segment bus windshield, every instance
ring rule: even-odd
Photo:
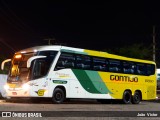
[[[37,54],[35,53],[26,53],[24,54],[18,54],[14,55],[14,56],[11,63],[11,68],[9,73],[8,82],[16,82],[20,81],[20,82],[24,81],[28,81],[29,73],[29,68],[27,68],[27,60],[31,57]]]
[[[55,51],[40,51],[36,53],[33,53],[17,54],[13,57],[12,62],[11,68],[9,73],[8,82],[14,83],[19,82],[24,83],[30,80],[38,79],[39,78],[45,76],[48,72],[52,62],[54,59],[57,52]],[[33,60],[31,64],[31,67],[29,68],[27,68],[27,61],[30,57],[37,56],[42,56],[40,55],[46,56],[46,58],[42,58]]]

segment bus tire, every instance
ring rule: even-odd
[[[136,91],[135,92],[132,98],[132,103],[135,104],[139,104],[141,100],[141,96],[140,92]]]
[[[124,91],[123,96],[123,100],[122,98],[123,102],[123,103],[128,104],[130,104],[132,99],[132,95],[131,95],[130,91],[126,91],[128,90]]]
[[[53,93],[52,100],[52,102],[58,104],[63,103],[63,102],[65,99],[65,95],[63,90],[59,88],[56,88]]]

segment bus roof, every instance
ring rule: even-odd
[[[53,50],[58,51],[63,51],[73,53],[77,53],[82,54],[95,56],[100,57],[112,58],[117,59],[131,61],[133,61],[147,63],[155,64],[155,62],[153,61],[138,59],[126,57],[112,54],[105,52],[93,50],[84,49],[71,47],[56,45],[48,45],[44,46],[37,46],[21,50],[15,53],[15,54],[22,53],[34,52],[41,51]]]

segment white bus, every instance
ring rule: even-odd
[[[11,61],[11,67],[5,87],[8,96],[12,98],[17,97],[40,97],[51,98],[54,103],[61,103],[67,98],[82,98],[97,99],[103,103],[106,99],[122,99],[124,103],[129,104],[129,103],[138,104],[142,100],[150,100],[156,98],[156,85],[155,62],[124,57],[111,54],[104,52],[69,47],[63,46],[37,46],[16,52],[12,59],[8,59],[2,62],[1,67],[3,69],[6,62]]]
[[[157,89],[160,90],[160,69],[157,69]]]
[[[5,90],[3,86],[7,83],[7,75],[5,74],[0,74],[0,98],[3,97],[1,98],[6,98],[7,97],[6,94]]]

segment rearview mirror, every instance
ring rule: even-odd
[[[34,56],[30,58],[29,58],[27,62],[27,68],[30,68],[31,64],[32,61],[36,59],[42,58],[46,58],[46,56]]]
[[[4,70],[5,63],[12,61],[10,60],[12,59],[7,59],[3,61],[1,65],[1,70]]]

